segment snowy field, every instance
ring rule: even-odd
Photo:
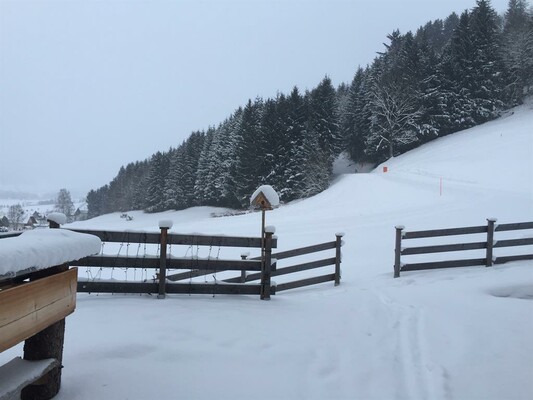
[[[430,143],[386,163],[387,174],[380,165],[373,173],[342,175],[329,190],[309,199],[286,204],[267,214],[267,224],[276,226],[279,251],[333,240],[336,232],[344,232],[341,286],[335,288],[332,282],[281,293],[266,302],[256,296],[168,295],[164,301],[148,295],[78,295],[77,311],[67,319],[62,390],[57,399],[467,399],[533,399],[533,261],[514,262],[489,268],[473,267],[403,273],[400,279],[393,279],[394,225],[403,224],[408,231],[487,224],[485,218],[496,217],[500,223],[533,221],[533,108],[529,104],[498,120]],[[134,211],[128,213],[133,219],[129,222],[117,213],[70,225],[78,228],[157,231],[158,220],[171,219],[175,223],[170,232],[258,236],[261,220],[259,212],[213,219],[210,214],[228,211],[202,207],[183,211],[150,214]],[[23,352],[21,345],[0,354],[0,365]],[[515,237],[532,237],[533,231],[515,231]],[[523,253],[533,253],[533,246],[513,249]],[[505,249],[495,249],[495,255],[507,254]]]

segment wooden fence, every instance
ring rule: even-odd
[[[340,273],[342,234],[337,234],[335,241],[272,254],[272,249],[277,247],[277,238],[273,236],[274,232],[267,229],[263,249],[261,238],[170,234],[163,227],[160,233],[111,232],[71,229],[76,232],[97,235],[103,242],[159,244],[159,257],[146,255],[133,257],[108,255],[96,255],[76,261],[70,264],[77,266],[108,268],[149,268],[157,270],[157,281],[133,282],[78,279],[78,292],[133,293],[156,293],[162,299],[166,293],[197,294],[238,294],[259,295],[261,299],[269,299],[272,294],[286,290],[330,281],[334,281],[336,285],[340,284]],[[238,259],[229,259],[189,257],[168,257],[166,253],[167,245],[175,245],[221,247],[258,248],[262,251],[264,262],[261,257],[249,258],[245,255]],[[284,275],[324,267],[330,265],[336,266],[333,273],[279,284],[272,284],[272,277]],[[277,264],[279,260],[320,252],[329,249],[335,249],[335,256],[278,269]],[[228,271],[240,271],[240,276],[216,281],[212,283],[192,282],[192,278]],[[188,270],[168,275],[167,269],[181,269]],[[189,279],[188,283],[179,282]],[[248,283],[258,281],[260,283]]]
[[[510,261],[525,260],[533,260],[533,253],[525,254],[494,257],[494,249],[499,248],[533,245],[533,237],[504,239],[499,240],[495,237],[495,233],[500,232],[533,229],[533,222],[528,222],[501,224],[496,224],[497,219],[487,219],[487,225],[458,228],[406,232],[403,226],[396,226],[394,274],[395,278],[399,277],[401,271],[410,271],[430,269],[475,266],[483,265],[489,267],[495,264],[502,264]],[[483,258],[471,258],[415,263],[402,263],[401,256],[436,253],[457,252],[486,249]],[[470,235],[473,234],[485,234],[485,241],[450,244],[442,244],[402,248],[402,240],[433,238],[460,235]]]

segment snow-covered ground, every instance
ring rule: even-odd
[[[78,295],[77,311],[67,319],[62,390],[57,399],[436,399],[532,399],[533,395],[533,261],[523,261],[486,268],[476,267],[402,273],[400,279],[393,279],[394,226],[401,223],[408,230],[484,225],[487,217],[496,217],[500,223],[533,221],[533,108],[527,104],[502,119],[440,139],[386,163],[387,174],[380,165],[373,173],[342,175],[329,190],[312,198],[287,204],[267,213],[267,224],[276,226],[278,251],[333,240],[337,231],[345,232],[341,284],[338,288],[331,283],[280,293],[267,302],[255,296],[206,296],[170,295],[163,301],[147,295]],[[211,214],[227,211],[202,207],[182,211],[152,214],[130,211],[131,221],[115,213],[72,225],[83,228],[158,231],[158,220],[173,220],[172,232],[258,236],[261,220],[259,212],[212,219]],[[23,352],[21,345],[0,354],[0,364]],[[532,230],[514,232],[519,238],[533,235]],[[513,250],[532,254],[533,245]],[[188,249],[173,249],[174,254],[181,257]],[[496,256],[507,250],[496,249]]]

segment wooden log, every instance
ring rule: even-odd
[[[496,233],[497,232],[502,231],[521,230],[526,229],[533,229],[533,222],[522,222],[518,223],[498,224],[495,228]]]
[[[403,239],[409,239],[422,238],[435,237],[446,236],[461,235],[481,233],[485,233],[487,230],[487,226],[476,226],[472,227],[468,227],[456,228],[445,229],[429,230],[421,231],[403,232]]]
[[[446,252],[461,251],[480,249],[484,249],[488,246],[486,242],[472,242],[470,243],[450,244],[440,245],[424,246],[405,248],[401,250],[401,255],[408,255],[425,254]]]
[[[335,274],[328,274],[325,275],[304,279],[296,281],[279,284],[275,285],[276,292],[308,286],[326,282],[333,281],[335,280]]]
[[[60,366],[60,363],[55,359],[48,359],[33,361],[24,360],[20,357],[16,357],[6,364],[0,367],[0,400],[7,400],[20,399],[22,390],[27,386],[34,383],[51,371],[51,370]]]
[[[445,261],[432,262],[418,263],[411,263],[402,265],[401,271],[411,271],[431,269],[461,267],[474,266],[485,265],[486,258],[482,258],[478,259],[468,259]]]

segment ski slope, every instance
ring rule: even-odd
[[[403,224],[408,231],[485,224],[488,217],[496,217],[502,223],[533,220],[533,106],[528,103],[496,121],[440,139],[385,163],[372,173],[342,175],[329,190],[311,198],[293,202],[267,213],[267,224],[276,226],[278,251],[333,240],[335,232],[344,232],[341,286],[335,287],[331,283],[280,293],[267,303],[255,297],[169,295],[165,300],[135,295],[78,295],[77,311],[67,319],[62,390],[57,399],[324,399],[533,399],[533,261],[524,261],[495,266],[491,268],[477,267],[403,273],[400,279],[393,279],[394,225]],[[211,213],[223,213],[229,210],[200,207],[182,211],[151,214],[134,211],[127,213],[134,218],[128,222],[115,213],[72,225],[81,228],[157,231],[158,220],[171,219],[174,223],[171,232],[259,236],[261,220],[259,212],[212,219]],[[0,355],[0,364],[22,352],[20,345]],[[525,237],[533,235],[531,231],[517,232]],[[519,251],[532,253],[532,246]]]

